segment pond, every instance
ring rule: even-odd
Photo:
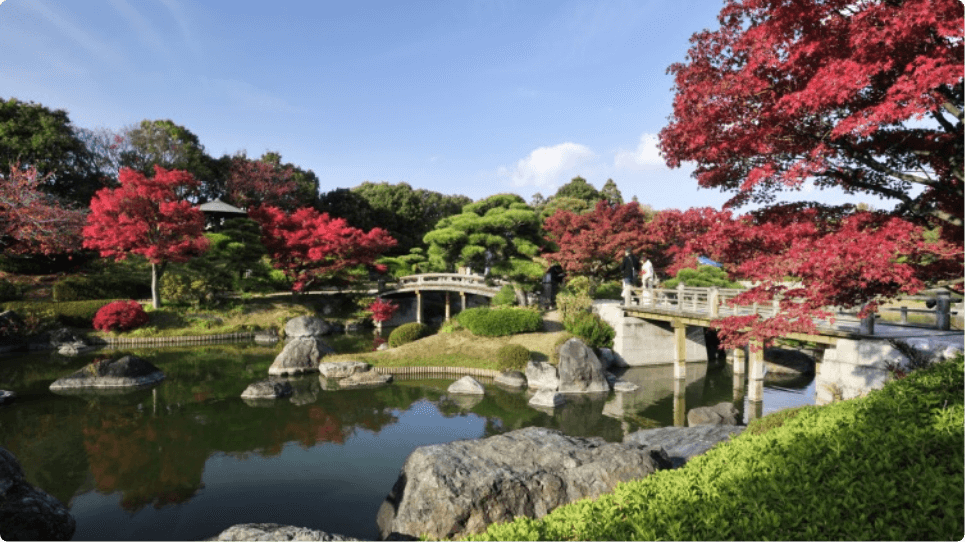
[[[67,504],[78,523],[74,540],[195,540],[210,537],[235,523],[268,522],[297,525],[365,539],[377,539],[376,514],[408,455],[418,446],[484,437],[528,426],[552,427],[572,436],[597,436],[613,442],[640,428],[680,424],[685,409],[734,400],[746,418],[815,401],[813,379],[766,385],[763,405],[749,405],[742,399],[746,385],[742,374],[735,379],[728,364],[689,363],[686,387],[675,387],[670,366],[628,369],[623,377],[642,386],[636,393],[611,394],[607,399],[574,400],[551,414],[528,407],[526,393],[507,391],[487,382],[485,399],[465,401],[445,394],[452,380],[398,379],[389,386],[373,389],[325,391],[317,375],[295,379],[296,396],[265,406],[250,406],[238,397],[249,383],[265,378],[270,364],[280,347],[235,344],[203,347],[127,351],[146,358],[163,370],[168,378],[155,388],[116,395],[61,396],[48,391],[48,384],[107,352],[70,359],[47,353],[0,357],[0,388],[16,390],[18,401],[0,409],[0,444],[16,455],[30,481]]]

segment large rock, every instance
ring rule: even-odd
[[[321,319],[313,316],[300,316],[292,319],[287,322],[284,329],[287,340],[310,337],[320,337],[326,334],[330,331],[330,327],[328,323]]]
[[[461,394],[482,395],[486,394],[484,388],[474,377],[466,375],[455,381],[447,388],[447,392],[451,394]]]
[[[609,443],[600,438],[575,438],[546,428],[530,427],[487,438],[419,447],[407,459],[398,480],[380,508],[377,521],[383,539],[397,532],[403,535],[458,539],[483,530],[491,523],[508,521],[518,516],[540,518],[559,506],[587,497],[596,497],[611,490],[620,482],[642,478],[660,469],[670,468],[671,463],[663,450],[630,444]]]
[[[625,436],[622,442],[662,448],[672,461],[675,468],[681,466],[694,457],[704,453],[719,443],[728,441],[742,432],[746,427],[734,425],[709,425],[694,427],[664,427],[639,431]]]
[[[765,366],[768,374],[797,375],[813,375],[815,371],[815,360],[811,357],[804,353],[796,350],[777,348],[767,348],[764,353]]]
[[[250,523],[233,525],[216,536],[207,540],[214,541],[339,541],[355,541],[359,539],[344,536],[306,528],[287,525],[282,525],[271,523]]]
[[[335,379],[346,378],[356,373],[368,371],[372,366],[368,363],[359,361],[342,361],[338,362],[323,362],[319,364],[318,369],[321,374],[326,378],[331,378]]]
[[[55,349],[60,355],[69,356],[75,356],[79,354],[93,349],[94,347],[89,344],[84,337],[67,328],[59,328],[49,333],[48,338],[50,348]]]
[[[136,356],[128,355],[116,360],[101,360],[93,362],[72,374],[57,380],[50,385],[50,391],[63,391],[108,388],[138,388],[153,385],[163,380],[165,376],[156,366]]]
[[[317,372],[320,360],[326,355],[334,353],[333,349],[320,339],[312,337],[300,337],[289,341],[277,356],[268,370],[268,375],[291,375],[312,372]]]
[[[687,415],[688,425],[692,427],[703,425],[738,425],[739,410],[731,402],[721,402],[714,406],[700,407],[688,411]]]
[[[367,387],[384,385],[390,383],[393,379],[392,374],[381,374],[374,370],[370,370],[364,372],[356,373],[347,378],[338,380],[338,384],[339,388]]]
[[[267,399],[274,399],[291,396],[293,392],[293,388],[289,382],[269,379],[250,384],[241,395],[241,399],[250,399],[254,400]]]
[[[559,381],[558,392],[563,393],[593,393],[608,392],[610,388],[605,376],[603,366],[591,348],[577,338],[571,338],[560,347],[558,368]]]
[[[22,468],[12,453],[0,446],[0,537],[4,540],[70,540],[74,533],[76,525],[75,520],[64,505],[54,497],[26,482]]]
[[[540,389],[531,397],[528,403],[530,406],[546,408],[552,409],[563,405],[566,401],[563,395],[555,391],[547,389]]]
[[[527,385],[527,381],[525,375],[518,371],[504,371],[496,376],[494,380],[496,384],[512,388],[525,388]]]
[[[525,373],[527,384],[530,389],[544,389],[557,390],[559,383],[557,368],[548,362],[534,361],[529,361],[526,366]]]

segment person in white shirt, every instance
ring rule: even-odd
[[[653,288],[655,284],[655,277],[653,265],[648,257],[644,256],[644,260],[642,265],[640,274],[641,278],[642,286],[646,288]]]

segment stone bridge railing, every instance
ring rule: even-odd
[[[503,281],[488,279],[481,276],[450,273],[430,273],[426,274],[413,275],[400,278],[394,286],[388,286],[390,291],[397,292],[427,290],[439,290],[471,293],[491,297],[495,296],[504,285]]]

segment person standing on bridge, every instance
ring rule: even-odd
[[[639,260],[632,252],[630,248],[625,248],[625,255],[621,265],[621,269],[623,276],[623,285],[625,290],[634,286],[635,279],[639,272],[640,268],[640,264]]]
[[[651,262],[647,256],[644,256],[643,262],[640,274],[641,278],[642,286],[649,289],[655,286],[656,279],[652,262]]]

